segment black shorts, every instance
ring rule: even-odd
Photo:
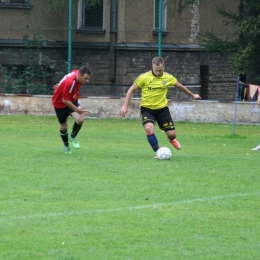
[[[62,108],[58,108],[54,107],[56,114],[57,117],[60,124],[62,124],[66,122],[68,117],[72,114],[71,113],[75,112],[75,111],[68,107]],[[78,107],[81,105],[79,103],[77,99],[73,104]]]
[[[142,107],[141,108],[141,112],[142,124],[144,125],[149,122],[155,124],[155,120],[157,122],[160,128],[166,132],[171,130],[175,130],[175,126],[173,121],[168,107],[165,107],[161,109],[153,110],[148,108]]]

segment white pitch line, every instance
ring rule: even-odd
[[[181,204],[185,204],[198,202],[209,201],[226,199],[230,198],[243,197],[247,197],[260,195],[260,192],[253,192],[255,193],[233,194],[225,196],[216,196],[208,197],[193,199],[189,199],[177,201],[166,203],[156,203],[148,205],[136,206],[131,206],[118,208],[102,209],[98,209],[79,211],[63,212],[51,213],[36,215],[22,216],[0,217],[0,221],[6,221],[24,219],[28,219],[47,218],[64,216],[81,215],[87,214],[111,212],[124,211],[131,211],[140,209],[153,208],[157,207],[155,208],[166,206],[171,206]]]

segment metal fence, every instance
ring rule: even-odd
[[[193,4],[181,10],[180,1],[150,0],[147,6],[147,0],[118,1],[114,0],[89,1],[82,0],[76,1],[58,1],[61,5],[54,5],[55,1],[25,0],[1,0],[0,5],[0,14],[1,18],[0,29],[1,34],[0,45],[0,92],[5,93],[28,94],[52,94],[54,85],[71,69],[78,68],[83,65],[92,67],[93,73],[90,83],[82,88],[82,94],[87,95],[101,95],[124,96],[126,91],[139,74],[151,69],[151,61],[154,56],[160,55],[166,59],[166,71],[172,73],[179,81],[202,95],[204,99],[220,98],[223,92],[215,89],[220,85],[234,88],[224,92],[232,99],[235,95],[236,77],[228,63],[227,57],[219,57],[212,59],[198,42],[199,33],[214,28],[216,35],[223,38],[230,37],[233,33],[233,28],[228,29],[223,26],[214,8],[217,3],[226,1],[214,1],[210,4],[205,1],[195,0]],[[230,1],[228,4],[230,8],[237,8],[238,1]],[[217,72],[222,69],[224,74],[219,76]],[[169,94],[175,96],[174,90]]]

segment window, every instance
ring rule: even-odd
[[[31,0],[0,0],[0,8],[4,8],[15,9],[15,8],[22,9],[29,9],[33,7],[31,4]]]
[[[19,3],[20,4],[24,4],[28,2],[29,1],[23,0],[10,0],[10,3],[15,4]]]
[[[154,31],[155,33],[159,31],[159,10],[160,10],[159,6],[160,2],[159,0],[154,0]],[[167,0],[162,0],[162,31],[165,32],[166,32],[166,27],[167,9]]]
[[[30,0],[0,0],[0,3],[13,4],[27,4],[31,2]]]
[[[104,32],[103,25],[104,5],[103,0],[98,1],[97,3],[93,5],[89,5],[83,0],[79,0],[78,5],[78,29],[84,31],[97,33]]]

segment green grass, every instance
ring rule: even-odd
[[[206,260],[211,259],[260,259],[260,176],[258,167],[260,151],[251,151],[260,141],[259,126],[245,125],[237,125],[233,136],[232,125],[221,124],[176,122],[177,136],[183,148],[179,151],[175,150],[166,140],[165,134],[156,127],[156,132],[160,145],[170,147],[174,156],[168,161],[153,160],[154,154],[147,141],[140,121],[115,119],[97,120],[87,120],[77,138],[81,145],[81,149],[72,151],[72,155],[64,154],[59,132],[59,125],[55,117],[31,116],[5,116],[0,116],[1,143],[0,156],[1,163],[0,186],[0,259],[8,260],[17,259],[60,259],[64,260],[107,259],[166,259]],[[74,122],[70,118],[69,127]]]

